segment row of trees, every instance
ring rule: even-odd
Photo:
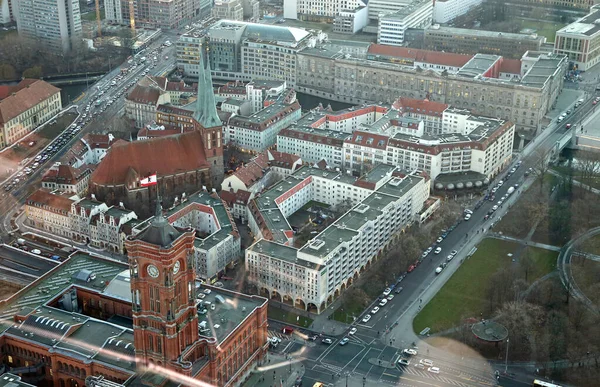
[[[90,51],[84,41],[79,39],[73,41],[73,49],[66,53],[58,52],[48,52],[42,42],[21,37],[17,35],[9,35],[0,40],[0,80],[14,80],[22,78],[38,78],[49,75],[96,71],[106,71],[112,66],[119,65],[129,54],[129,50],[112,45],[101,46],[97,51]]]

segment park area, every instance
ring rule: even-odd
[[[554,42],[556,33],[559,29],[563,28],[566,24],[558,22],[548,21],[538,21],[523,19],[518,19],[521,25],[521,31],[526,30],[533,30],[537,35],[546,37],[547,42]]]
[[[536,248],[498,239],[487,238],[479,245],[476,252],[464,262],[438,293],[423,309],[416,317],[413,323],[414,331],[418,333],[429,326],[431,333],[440,333],[458,326],[468,320],[478,320],[482,318],[489,318],[500,303],[498,291],[512,290],[512,283],[519,277],[523,279],[528,286],[540,278],[554,270],[557,257],[556,252]]]

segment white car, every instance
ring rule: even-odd
[[[455,257],[451,254],[447,256],[447,262],[449,262]]]
[[[353,335],[357,332],[357,328],[353,328],[349,331],[349,335]]]
[[[498,208],[497,204],[496,206],[495,204],[492,208],[493,211],[496,211]]]
[[[401,358],[398,362],[400,365],[409,366],[410,364],[410,360],[408,359]]]
[[[381,307],[385,306],[388,302],[388,300],[384,298],[384,299],[381,300],[379,304],[380,308]]]
[[[431,367],[433,366],[433,361],[428,359],[422,359],[421,358],[420,363],[426,366]]]
[[[368,322],[371,318],[372,316],[368,314],[367,315],[363,317],[362,322],[364,323]]]
[[[391,289],[390,288],[386,288],[383,293],[383,296],[387,296],[391,293]]]
[[[440,369],[437,367],[430,367],[429,366],[428,371],[432,373],[438,374],[440,373]]]
[[[440,243],[444,240],[443,239],[442,237],[438,237],[438,240],[437,238],[436,243]]]
[[[498,187],[501,187],[503,184],[504,183],[503,180],[500,180],[498,183]]]
[[[467,213],[464,218],[465,221],[467,221],[471,219],[471,214],[469,214]]]
[[[442,249],[441,247],[437,247],[434,252],[434,254],[438,254],[441,253]]]
[[[404,354],[409,356],[413,356],[417,355],[417,351],[413,349],[405,349],[401,352]]]
[[[380,309],[380,308],[376,306],[377,307],[375,307],[371,310],[371,314],[376,314]]]

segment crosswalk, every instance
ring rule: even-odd
[[[282,332],[276,331],[268,330],[268,338],[276,337],[283,341],[288,340],[290,340],[290,335],[284,334]]]
[[[452,378],[447,377],[443,375],[444,370],[442,369],[440,374],[435,374],[430,372],[425,369],[420,369],[411,365],[412,366],[399,366],[399,369],[403,371],[403,373],[407,374],[436,380],[447,384],[452,385],[459,387],[469,387],[475,385],[481,385],[482,381],[476,381],[471,379],[467,377],[463,378],[464,381]]]

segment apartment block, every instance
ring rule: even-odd
[[[304,167],[251,202],[249,206],[249,225],[255,235],[261,238],[246,250],[246,267],[249,279],[259,294],[264,294],[273,299],[313,313],[322,313],[376,259],[391,241],[394,235],[416,220],[429,194],[429,180],[417,174],[399,174],[394,166],[381,164],[359,179],[340,172]],[[354,207],[299,249],[293,247],[293,232],[286,219],[308,202],[313,201],[334,205],[345,200],[350,200]]]
[[[416,28],[426,28],[432,25],[433,11],[433,2],[430,0],[415,0],[413,3],[395,12],[381,15],[378,20],[377,41],[379,44],[394,45],[402,45],[405,40],[405,33],[407,29]]]

